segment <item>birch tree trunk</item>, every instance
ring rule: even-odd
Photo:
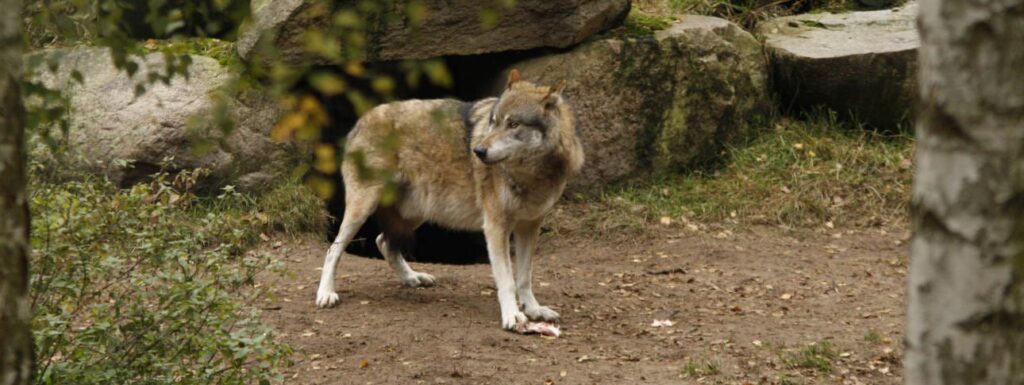
[[[905,376],[907,385],[943,385],[1024,384],[1024,0],[920,0],[921,43],[919,72],[922,110],[917,127],[917,169],[914,180],[913,205],[914,238],[911,244],[911,257]]]
[[[18,385],[30,383],[33,361],[33,344],[30,330],[31,312],[28,294],[28,251],[29,219],[25,187],[24,114],[17,80],[21,75],[21,24],[20,11],[22,7],[20,0],[0,0],[0,79],[0,385]]]

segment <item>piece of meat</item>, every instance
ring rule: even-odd
[[[556,325],[545,322],[536,322],[528,321],[526,322],[522,322],[516,325],[514,331],[521,334],[541,334],[541,335],[557,337],[561,334],[559,327]]]

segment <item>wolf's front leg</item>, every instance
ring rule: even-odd
[[[527,318],[518,308],[515,296],[515,283],[512,272],[509,251],[510,226],[504,221],[485,218],[483,230],[486,238],[489,258],[496,285],[498,301],[500,306],[502,327],[507,330],[513,330],[517,324],[526,322]]]
[[[518,297],[523,307],[524,312],[527,317],[533,320],[555,321],[559,319],[559,314],[546,306],[541,306],[535,298],[532,288],[532,257],[535,251],[540,228],[541,220],[520,222],[515,226],[514,237],[516,250],[515,271],[515,278]]]

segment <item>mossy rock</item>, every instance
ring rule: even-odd
[[[721,18],[688,15],[648,37],[611,37],[585,43],[569,51],[525,60],[509,66],[521,70],[525,78],[543,84],[551,84],[564,78],[567,82],[566,95],[574,109],[587,158],[583,173],[569,185],[574,191],[591,190],[649,172],[679,172],[718,158],[726,143],[751,135],[771,112],[766,90],[766,64],[759,42],[738,26]],[[496,93],[504,82],[499,79],[494,87]]]
[[[811,14],[783,17],[763,22],[758,29],[758,34],[764,41],[771,65],[772,85],[786,111],[796,114],[820,108],[826,108],[837,112],[839,117],[886,131],[906,130],[911,126],[917,91],[916,73],[919,39],[916,27],[917,9],[916,2],[909,2],[897,9],[834,14],[828,13]]]

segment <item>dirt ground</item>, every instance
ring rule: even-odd
[[[287,272],[266,275],[259,284],[272,292],[264,306],[264,318],[294,350],[294,366],[284,369],[287,384],[900,384],[906,265],[906,229],[798,230],[758,227],[729,231],[696,231],[668,226],[653,226],[648,235],[620,240],[596,240],[582,237],[543,235],[535,265],[535,290],[541,303],[560,311],[563,334],[559,339],[501,331],[493,282],[488,265],[457,266],[413,263],[413,268],[434,274],[439,280],[435,288],[404,288],[384,261],[345,255],[341,261],[337,286],[342,302],[332,309],[315,309],[314,296],[327,243],[319,239],[286,240],[266,249],[281,258]],[[653,320],[671,320],[673,327],[652,327]]]

